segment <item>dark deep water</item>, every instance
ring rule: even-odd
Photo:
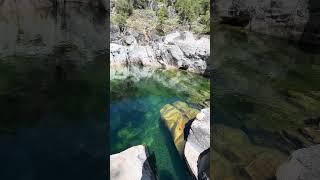
[[[297,46],[292,43],[260,35],[249,35],[236,30],[223,27],[214,32],[214,58],[213,65],[214,69],[213,98],[214,105],[213,112],[214,123],[212,141],[214,151],[213,158],[213,176],[217,179],[270,179],[274,178],[277,167],[286,160],[291,151],[319,143],[320,131],[318,122],[308,123],[313,119],[320,118],[320,49],[316,47]],[[302,132],[307,128],[317,131],[312,139]]]
[[[108,54],[106,50],[108,34],[105,12],[99,12],[83,4],[67,3],[57,9],[49,8],[35,9],[29,4],[20,3],[16,4],[12,1],[6,1],[0,9],[0,37],[0,163],[0,179],[5,180],[79,179],[106,179],[106,128],[106,65]]]

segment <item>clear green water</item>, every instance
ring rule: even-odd
[[[110,118],[111,140],[111,153],[117,153],[135,145],[144,144],[148,146],[150,152],[155,154],[157,172],[160,178],[164,180],[171,179],[191,179],[185,163],[176,150],[169,132],[160,119],[160,109],[166,104],[175,102],[177,100],[185,101],[191,103],[197,103],[192,93],[202,90],[209,91],[209,80],[194,74],[181,71],[165,70],[148,70],[138,69],[129,76],[120,78],[118,75],[113,75],[110,88],[111,92]],[[115,73],[122,75],[124,71],[129,71],[125,68]],[[147,75],[145,77],[137,78],[139,73]]]
[[[214,70],[213,99],[214,103],[213,116],[216,131],[218,135],[213,137],[213,144],[217,155],[214,161],[214,171],[216,178],[227,179],[250,179],[245,168],[257,157],[261,157],[262,152],[270,153],[274,157],[262,163],[265,167],[256,167],[255,172],[259,174],[266,173],[263,169],[269,166],[279,155],[285,159],[294,150],[313,144],[299,133],[299,129],[312,126],[304,122],[309,118],[320,118],[320,49],[316,47],[300,47],[289,42],[259,35],[251,35],[227,28],[220,28],[214,34],[214,59],[213,64]],[[226,134],[235,134],[233,138],[221,136],[222,132]],[[220,127],[228,127],[224,129]]]

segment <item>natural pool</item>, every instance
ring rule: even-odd
[[[184,101],[194,105],[196,107],[200,108],[198,103],[209,98],[209,80],[201,76],[184,71],[155,69],[134,67],[123,67],[117,69],[111,68],[111,85],[110,89],[111,93],[110,120],[111,154],[118,153],[132,146],[140,144],[144,144],[148,146],[150,152],[154,153],[156,161],[155,163],[158,175],[162,180],[173,179],[191,179],[185,163],[178,153],[168,130],[160,119],[160,110],[165,104],[172,103],[178,100]]]
[[[212,142],[214,149],[212,173],[216,179],[273,179],[280,164],[284,162],[292,151],[318,143],[319,131],[312,131],[320,128],[316,121],[320,116],[320,50],[315,47],[301,47],[289,42],[260,35],[249,35],[236,29],[222,27],[214,32],[214,59],[213,63],[214,71],[213,99],[214,103],[213,115],[214,125],[214,133],[212,137]],[[313,136],[308,137],[307,132]]]

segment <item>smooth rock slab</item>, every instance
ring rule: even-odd
[[[139,145],[138,146],[134,146],[119,153],[111,155],[110,158],[110,179],[113,180],[154,180],[156,179],[154,174],[148,161],[148,156],[149,156],[144,145]]]
[[[193,119],[194,119],[199,112],[200,111],[191,107],[186,103],[185,102],[177,101],[177,102],[170,104],[165,105],[160,111],[162,121],[163,121],[171,133],[172,138],[176,147],[176,148],[181,156],[183,155],[184,148],[185,144],[184,131],[186,124]]]
[[[276,178],[277,176],[277,180],[319,180],[320,178],[320,145],[317,145],[301,149],[294,151],[288,161],[283,164],[278,168]]]
[[[201,154],[208,150],[210,147],[210,108],[205,108],[207,109],[202,109],[200,113],[196,116],[196,119],[192,122],[191,126],[185,147],[184,151],[184,155],[186,159],[188,165],[194,175],[198,179],[210,179],[208,178],[203,178],[204,173],[199,175],[199,172],[203,172],[203,169],[200,169],[200,164],[202,156]],[[204,159],[204,161],[208,161],[209,163],[209,159],[210,158],[206,157],[208,159]],[[209,167],[201,167],[205,169],[204,170],[209,169]]]

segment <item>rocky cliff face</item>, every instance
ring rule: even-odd
[[[149,66],[167,68],[178,68],[202,74],[206,72],[208,62],[210,54],[210,41],[208,37],[201,37],[199,38],[195,35],[189,32],[177,32],[171,33],[162,38],[158,36],[151,37],[149,41],[145,43],[138,43],[141,42],[138,32],[133,31],[129,31],[122,36],[120,32],[114,31],[111,40],[115,40],[110,45],[110,60],[111,66],[120,64],[125,65],[132,64],[144,66]]]
[[[214,12],[218,22],[223,24],[227,24],[235,26],[240,26],[245,28],[248,30],[260,33],[293,40],[302,43],[315,44],[320,45],[320,2],[316,0],[242,0],[216,0],[214,3]]]

